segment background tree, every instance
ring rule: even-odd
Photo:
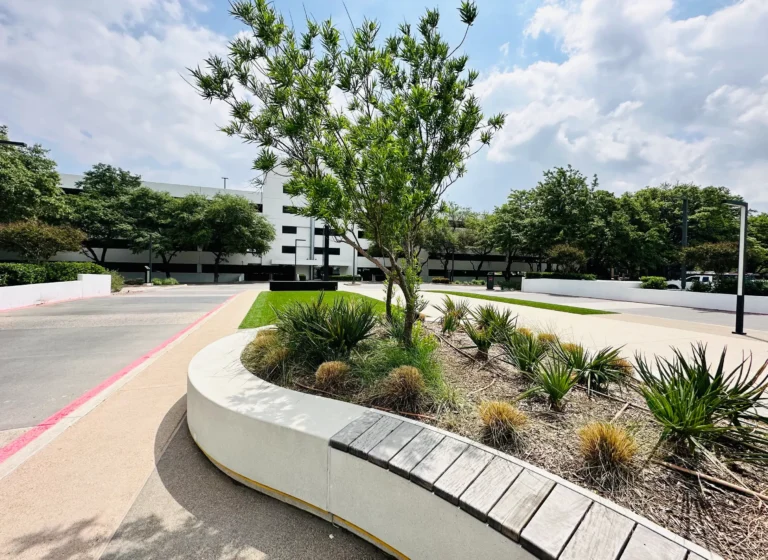
[[[224,100],[231,108],[232,122],[223,130],[262,147],[253,167],[266,174],[275,171],[290,175],[286,187],[291,194],[303,196],[308,204],[299,213],[321,219],[342,234],[338,237],[366,256],[385,273],[395,275],[405,301],[404,343],[411,345],[419,279],[418,252],[422,226],[436,213],[446,190],[467,171],[465,161],[481,147],[489,144],[495,131],[504,124],[502,114],[484,121],[476,97],[470,93],[479,73],[467,69],[468,57],[453,50],[438,32],[439,12],[428,9],[415,30],[403,23],[396,34],[380,42],[378,22],[366,21],[352,30],[348,44],[342,45],[341,34],[329,19],[321,24],[308,18],[305,32],[297,35],[266,0],[233,2],[231,13],[248,27],[251,34],[232,41],[228,60],[210,56],[205,73],[198,68],[192,72],[203,98]],[[353,225],[362,227],[390,261],[390,268],[366,252],[355,235]],[[458,13],[468,30],[478,13],[474,3],[463,2]],[[334,105],[330,98],[339,93],[345,106]]]
[[[470,263],[475,273],[475,280],[481,274],[483,266],[491,254],[496,251],[496,241],[493,234],[494,228],[494,215],[486,213],[477,213],[471,212],[464,218],[464,228],[458,231],[459,245],[463,247],[463,252],[468,253],[471,257]]]
[[[568,273],[572,273],[579,272],[586,263],[587,259],[585,252],[581,248],[566,244],[558,244],[549,249],[548,256],[549,262],[558,265],[561,270]]]
[[[205,207],[203,218],[203,226],[199,239],[205,244],[205,249],[214,255],[214,282],[218,283],[220,262],[227,262],[228,256],[249,253],[260,256],[268,251],[271,243],[275,238],[275,228],[257,211],[256,207],[243,197],[234,195],[220,193],[215,195]]]
[[[38,219],[55,222],[63,217],[66,212],[63,192],[59,186],[60,181],[55,162],[47,156],[48,152],[39,145],[28,147],[19,147],[0,144],[0,223],[5,223],[29,219]],[[0,140],[8,140],[8,130],[6,126],[0,126]]]
[[[130,239],[133,231],[134,223],[131,211],[131,195],[141,187],[141,177],[127,171],[104,164],[97,164],[90,170],[85,172],[84,177],[75,184],[83,190],[80,194],[70,197],[72,212],[71,223],[85,233],[87,238],[83,245],[83,253],[101,266],[105,264],[107,251],[114,239]]]
[[[444,277],[448,277],[451,260],[452,255],[462,250],[462,241],[457,232],[456,228],[452,226],[447,216],[441,213],[436,215],[428,220],[424,228],[423,241],[422,246],[429,254],[430,258],[435,258],[439,260],[442,266]]]
[[[510,278],[512,265],[520,255],[525,255],[529,250],[527,231],[528,219],[531,197],[530,191],[516,190],[509,194],[507,202],[494,210],[491,232],[496,250],[505,255],[506,259],[506,265],[504,275],[506,279]]]
[[[688,247],[684,251],[684,259],[687,265],[697,267],[704,271],[712,271],[719,275],[730,271],[738,265],[738,243],[734,242],[719,242],[715,243],[704,243]]]
[[[85,238],[84,232],[70,226],[54,226],[33,219],[7,224],[0,224],[0,249],[15,253],[25,261],[38,264],[47,261],[58,253],[64,251],[79,251]]]

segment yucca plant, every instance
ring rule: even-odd
[[[464,331],[477,348],[477,355],[480,360],[488,360],[488,352],[494,340],[493,337],[493,332],[490,327],[484,328],[474,325],[469,321],[465,321],[463,327],[464,327]]]
[[[459,322],[463,321],[469,313],[469,304],[465,301],[457,302],[447,295],[444,297],[442,305],[435,305],[435,308],[444,316],[450,313],[457,317]]]
[[[544,359],[547,354],[549,347],[537,338],[524,335],[515,331],[506,334],[503,340],[502,345],[509,360],[519,371],[529,376],[533,374],[537,365]]]
[[[457,313],[453,311],[449,311],[442,316],[441,323],[441,332],[445,334],[446,333],[452,333],[456,331],[459,327],[461,323],[459,317]]]
[[[474,322],[479,328],[488,329],[493,325],[497,315],[497,310],[493,305],[489,304],[480,305],[471,310],[470,314]]]
[[[528,398],[537,395],[543,394],[547,396],[551,407],[557,411],[562,411],[564,404],[563,400],[578,381],[578,375],[571,367],[559,360],[548,360],[538,363],[532,378],[533,383],[531,388],[524,393],[520,398]]]
[[[595,352],[586,349],[583,345],[570,343],[553,345],[553,353],[556,359],[566,364],[577,373],[579,383],[586,385],[589,393],[592,389],[603,390],[609,382],[619,383],[625,378],[624,373],[618,364],[620,357],[620,348],[607,347]]]
[[[475,324],[480,328],[488,331],[493,341],[501,343],[507,335],[515,331],[517,322],[517,316],[513,314],[511,310],[506,309],[502,310],[490,304],[477,307],[471,311],[471,315]]]
[[[768,388],[768,381],[765,377],[768,360],[752,374],[751,358],[742,360],[740,364],[730,371],[725,368],[726,348],[713,372],[706,358],[706,346],[699,343],[692,346],[693,354],[689,360],[679,349],[673,349],[673,359],[656,356],[654,369],[642,355],[636,354],[636,370],[642,382],[639,389],[653,415],[663,427],[662,438],[685,443],[690,452],[707,444],[728,451],[731,455],[744,460],[768,461],[768,441],[766,405],[762,397]]]

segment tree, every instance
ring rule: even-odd
[[[448,277],[450,264],[452,255],[461,250],[459,235],[454,227],[453,228],[448,219],[445,215],[441,214],[435,216],[427,222],[424,231],[422,246],[429,254],[429,258],[437,258],[441,263],[443,270],[443,276]]]
[[[684,251],[684,259],[687,265],[701,268],[704,271],[713,271],[719,275],[728,272],[733,269],[738,265],[738,251],[739,245],[735,242],[720,242],[716,243],[704,243],[688,247]]]
[[[292,194],[304,197],[307,205],[298,212],[323,220],[340,233],[339,238],[363,254],[387,274],[394,274],[405,301],[404,343],[411,346],[418,291],[418,252],[422,226],[436,213],[446,190],[466,172],[466,161],[482,146],[488,145],[505,120],[501,114],[484,121],[476,97],[470,93],[479,73],[467,69],[468,57],[451,49],[438,32],[439,12],[429,9],[414,30],[405,22],[393,36],[379,42],[379,23],[367,20],[352,30],[349,43],[342,45],[342,35],[329,19],[321,24],[307,18],[305,31],[298,36],[266,0],[237,0],[230,12],[250,29],[250,35],[233,40],[227,61],[214,55],[206,61],[207,70],[194,69],[192,73],[203,99],[219,99],[230,105],[232,120],[223,130],[262,147],[253,167],[263,173],[278,172],[290,176],[285,188]],[[390,261],[390,267],[366,252],[354,233],[356,225],[362,227]],[[468,31],[477,17],[475,4],[463,1],[458,13]],[[343,104],[333,104],[332,96],[345,99]]]
[[[41,263],[48,260],[61,251],[79,251],[86,235],[79,230],[70,226],[52,226],[33,219],[7,224],[0,224],[0,249],[16,253],[25,261],[33,263]]]
[[[491,233],[493,237],[496,250],[500,252],[506,256],[506,265],[504,275],[507,280],[510,278],[512,265],[519,256],[529,251],[526,229],[531,197],[530,191],[517,190],[511,192],[506,203],[494,209]]]
[[[268,251],[271,243],[275,238],[275,229],[245,197],[221,193],[214,196],[206,206],[203,217],[203,228],[199,239],[204,242],[205,248],[214,255],[214,282],[218,284],[220,263],[225,262],[233,254],[249,253],[260,256]]]
[[[83,253],[101,266],[105,264],[107,251],[114,239],[130,239],[135,224],[130,211],[132,194],[141,187],[141,177],[127,171],[104,164],[98,164],[85,173],[83,178],[75,184],[82,189],[81,193],[71,198],[72,215],[71,222],[86,234],[87,238],[83,245]],[[101,248],[99,253],[96,248]]]
[[[464,220],[464,228],[459,231],[459,245],[472,256],[471,264],[475,272],[475,278],[478,278],[487,259],[496,249],[496,240],[493,234],[495,218],[493,214],[483,213],[469,213]]]
[[[577,247],[566,244],[561,244],[553,246],[549,251],[548,254],[549,261],[554,264],[559,265],[563,271],[568,273],[579,272],[586,263],[587,259],[585,252]]]
[[[47,157],[48,151],[37,145],[30,147],[22,147],[0,144],[0,223],[6,223],[29,219],[58,220],[64,215],[66,209],[63,192],[59,186],[59,178],[54,161]],[[0,126],[0,140],[8,140],[7,126]]]

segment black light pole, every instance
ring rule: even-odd
[[[295,260],[294,266],[294,270],[297,281],[299,279],[297,267],[297,250],[298,242],[303,242],[307,240],[301,239],[295,239],[294,256],[294,262]]]
[[[27,147],[26,143],[7,140],[0,140],[0,145],[7,145],[19,147]]]
[[[455,267],[455,248],[452,248],[452,262],[450,280],[452,282],[454,281]]]
[[[330,227],[326,224],[323,229],[324,244],[323,251],[323,264],[322,281],[329,281],[329,251],[330,231]]]
[[[736,307],[736,330],[732,332],[735,334],[745,335],[744,328],[744,303],[745,305],[744,291],[746,260],[747,220],[749,210],[747,202],[735,200],[725,201],[729,205],[740,207],[740,224],[739,247],[738,272],[737,294]]]
[[[152,235],[150,232],[149,237],[149,256],[148,283],[152,283],[153,265],[153,250]]]
[[[681,245],[684,251],[688,244],[688,199],[683,197],[682,218],[682,238]],[[686,286],[687,268],[684,253],[681,262],[681,290],[685,290]]]

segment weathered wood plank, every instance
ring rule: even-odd
[[[368,453],[368,460],[373,463],[383,468],[387,468],[390,460],[415,437],[422,431],[422,427],[412,423],[405,421],[388,435]]]
[[[638,525],[635,530],[619,560],[685,560],[687,552],[686,549],[663,536],[643,526]]]
[[[410,472],[410,480],[429,490],[432,490],[434,483],[454,462],[469,446],[465,443],[450,437],[446,437]]]
[[[402,423],[401,420],[388,416],[382,416],[379,420],[366,431],[353,441],[349,446],[349,452],[358,457],[366,459],[369,451],[377,445],[388,435]]]
[[[459,507],[485,523],[487,514],[522,471],[522,467],[500,457],[495,457],[490,463],[459,498]]]
[[[425,428],[415,437],[398,453],[389,461],[389,470],[405,478],[409,478],[411,470],[419,464],[423,458],[429,454],[446,436],[432,430]]]
[[[546,498],[555,485],[553,481],[524,468],[521,473],[488,514],[488,522],[490,526],[515,541],[519,541],[521,532]]]
[[[588,498],[558,483],[522,532],[520,537],[520,541],[523,547],[543,559],[550,560],[556,560],[580,523],[593,501]]]
[[[560,557],[560,560],[616,560],[631,534],[635,523],[626,517],[598,503],[594,503],[571,539]]]
[[[371,411],[367,411],[357,419],[348,424],[333,436],[330,440],[331,447],[346,452],[350,444],[380,419],[383,415]]]
[[[455,505],[459,505],[459,498],[470,485],[492,460],[493,456],[488,452],[470,445],[459,457],[435,482],[433,490],[435,494],[449,501]]]

